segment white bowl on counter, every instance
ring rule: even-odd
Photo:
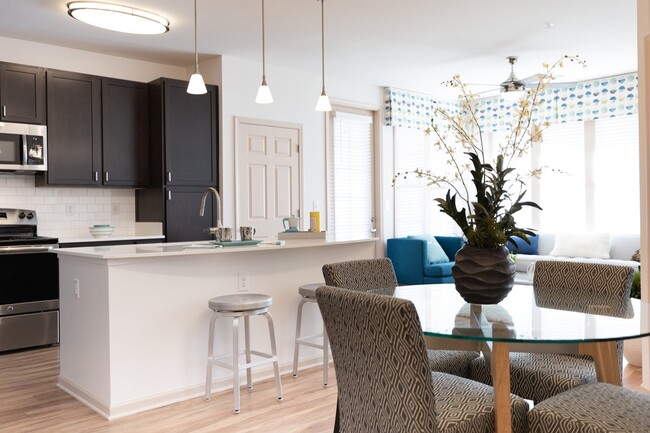
[[[92,236],[96,238],[102,237],[106,237],[111,236],[114,230],[114,227],[107,225],[95,225],[97,226],[89,227],[89,230]]]

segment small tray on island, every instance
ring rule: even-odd
[[[258,244],[263,241],[261,240],[233,240],[229,241],[213,241],[214,244],[224,247],[249,246]]]
[[[284,240],[307,239],[322,239],[322,240],[326,239],[326,232],[324,231],[319,232],[305,231],[294,231],[292,232],[288,231],[283,232],[278,232],[278,240]]]

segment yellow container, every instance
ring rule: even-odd
[[[314,232],[320,232],[320,212],[310,212],[310,226],[309,231]]]

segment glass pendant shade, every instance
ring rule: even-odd
[[[273,98],[270,89],[264,79],[258,90],[255,102],[259,104],[268,104],[273,103]]]
[[[323,91],[321,95],[319,96],[315,109],[317,111],[328,112],[332,110],[332,108],[328,97],[324,91]]]
[[[187,93],[192,94],[207,94],[207,89],[204,82],[202,75],[198,71],[192,75],[188,84]]]
[[[261,1],[262,32],[262,82],[258,90],[255,101],[258,104],[269,104],[273,103],[273,98],[270,89],[267,84],[266,80],[265,57],[265,13],[264,0]]]
[[[207,94],[207,89],[204,80],[202,76],[199,72],[198,61],[198,55],[197,32],[197,13],[196,0],[194,0],[194,28],[195,62],[195,71],[192,75],[189,82],[187,89],[187,93],[196,95]]]
[[[95,2],[72,2],[68,4],[68,14],[72,17],[78,20],[97,27],[119,32],[137,34],[161,34],[169,31],[169,21],[163,17],[146,11],[124,6],[109,3]]]

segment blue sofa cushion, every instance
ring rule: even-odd
[[[507,248],[512,252],[516,254],[523,254],[538,255],[538,245],[539,237],[536,235],[529,237],[531,243],[530,245],[520,238],[515,236],[513,238],[516,247],[510,240],[507,244]]]
[[[427,234],[421,235],[412,235],[406,236],[411,239],[416,239],[423,240],[427,241],[427,260],[429,264],[445,263],[451,261],[434,236]]]
[[[455,262],[447,262],[443,263],[431,264],[424,267],[424,275],[428,277],[444,277],[451,276],[451,270]]]

